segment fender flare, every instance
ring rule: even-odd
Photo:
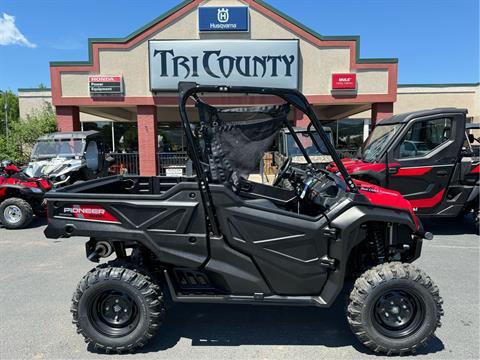
[[[365,230],[361,228],[362,223],[373,221],[389,222],[408,226],[414,234],[416,227],[410,213],[394,209],[380,207],[364,206],[359,205],[351,207],[334,219],[331,223],[331,227],[338,229],[339,235],[337,239],[330,242],[329,251],[329,257],[336,259],[341,259],[334,271],[330,272],[328,279],[323,288],[320,296],[328,303],[332,303],[343,288],[347,264],[350,254],[354,246],[358,245],[365,237]],[[413,249],[417,258],[420,254],[422,241],[419,237],[416,245],[416,249]]]

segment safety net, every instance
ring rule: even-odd
[[[197,106],[200,116],[200,129],[199,134],[203,141],[201,148],[203,160],[208,164],[210,181],[221,182],[229,181],[237,185],[241,177],[245,178],[258,169],[260,161],[266,151],[270,149],[279,131],[286,122],[289,109],[289,104],[248,107],[224,108],[214,107],[198,101]]]

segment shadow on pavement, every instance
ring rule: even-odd
[[[353,346],[357,351],[368,354],[373,354],[357,340],[350,330],[345,315],[345,304],[346,294],[342,293],[332,308],[328,309],[309,307],[263,306],[206,304],[176,304],[168,309],[166,318],[155,337],[143,348],[137,350],[138,353],[150,353],[164,350],[174,347],[181,338],[190,338],[192,346],[229,346],[252,345],[316,345],[334,348],[338,347]],[[434,336],[425,348],[419,349],[418,354],[436,353],[444,349],[443,342]],[[88,351],[97,352],[92,346],[88,346]]]
[[[435,235],[450,235],[473,234],[478,234],[479,230],[478,225],[474,222],[473,213],[463,217],[453,218],[442,218],[430,219],[426,218],[421,220],[423,226],[425,230],[431,232]]]
[[[43,216],[41,217],[35,216],[32,221],[25,229],[32,229],[47,225],[47,218]],[[1,229],[5,229],[5,228],[0,222],[0,227]],[[23,229],[14,229],[11,231],[20,231]]]

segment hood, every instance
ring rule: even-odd
[[[39,177],[46,176],[50,178],[54,177],[74,171],[77,171],[83,164],[81,159],[54,158],[53,158],[52,159],[42,160],[30,162],[28,166],[25,171],[28,176],[35,177]]]
[[[349,174],[354,174],[359,172],[368,171],[380,172],[385,170],[386,166],[385,163],[372,163],[366,162],[360,159],[343,158],[342,162],[346,169]],[[326,168],[327,170],[335,173],[339,171],[338,168],[334,162],[331,162]]]
[[[387,207],[395,209],[406,210],[411,214],[414,220],[417,230],[420,228],[420,223],[418,219],[413,210],[411,203],[402,196],[399,192],[381,187],[370,183],[355,179],[353,181],[358,188],[360,193],[366,197],[372,205]]]

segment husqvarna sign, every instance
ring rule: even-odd
[[[298,52],[298,40],[150,40],[149,45],[150,87],[152,91],[176,90],[180,81],[190,81],[199,83],[203,85],[262,86],[269,87],[298,88],[298,69],[299,65]]]
[[[212,7],[198,7],[198,23],[200,32],[215,32],[219,31],[240,32],[249,32],[249,24],[248,7],[244,6],[218,7]]]

